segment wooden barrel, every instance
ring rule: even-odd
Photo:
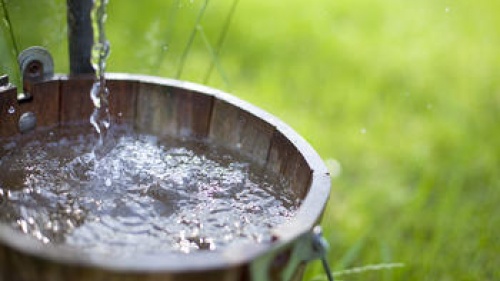
[[[147,76],[123,74],[109,74],[110,108],[114,121],[132,123],[139,130],[159,136],[198,137],[238,150],[273,172],[282,175],[290,181],[293,189],[302,202],[296,215],[287,224],[279,226],[272,230],[273,242],[218,251],[181,255],[170,254],[151,256],[131,255],[123,258],[113,259],[72,250],[54,245],[46,245],[5,225],[0,225],[0,280],[18,281],[33,280],[41,281],[78,280],[106,281],[119,280],[226,280],[301,280],[303,266],[309,259],[304,253],[304,247],[309,247],[310,240],[306,239],[311,230],[319,221],[328,199],[330,188],[330,179],[326,168],[318,155],[307,142],[288,126],[270,114],[233,96],[214,89],[186,82]],[[89,94],[94,77],[80,77],[55,76],[49,79],[31,84],[29,88],[30,99],[19,103],[16,89],[5,85],[0,87],[0,141],[16,136],[27,129],[20,127],[20,120],[28,116],[36,118],[36,129],[86,122],[94,109]]]

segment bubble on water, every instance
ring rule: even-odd
[[[108,177],[105,181],[105,185],[108,187],[110,187],[112,184],[112,180],[109,178]]]
[[[11,105],[8,109],[7,112],[10,114],[14,114],[16,111],[15,107]]]

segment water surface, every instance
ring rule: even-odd
[[[122,256],[137,253],[182,252],[186,253],[202,250],[219,250],[236,243],[256,243],[269,241],[271,228],[286,221],[293,216],[298,206],[285,180],[268,173],[261,167],[231,151],[203,141],[170,139],[135,133],[128,129],[116,126],[113,130],[114,146],[104,155],[96,157],[93,148],[97,136],[90,128],[86,130],[71,128],[47,131],[0,144],[0,220],[44,243],[55,243],[77,247],[86,251]]]

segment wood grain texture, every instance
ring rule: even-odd
[[[131,122],[136,118],[136,112],[137,94],[139,87],[139,83],[135,81],[115,80],[107,80],[107,86],[110,92],[109,101],[109,108],[111,116],[113,121],[119,124]]]
[[[61,99],[60,106],[60,120],[61,124],[66,124],[87,119],[88,119],[93,111],[93,104],[90,98],[90,91],[94,80],[93,76],[81,76],[77,77],[73,77],[70,79],[61,79],[60,82]]]
[[[285,136],[278,131],[275,131],[271,143],[268,160],[266,166],[267,168],[275,173],[282,175],[285,179],[289,180],[294,193],[300,198],[304,198],[309,188],[310,179],[312,171],[303,157],[291,141]]]
[[[137,115],[135,121],[136,128],[144,132],[161,136],[169,135],[174,136],[176,135],[178,125],[177,124],[175,102],[173,95],[169,88],[161,85],[146,83],[140,83],[137,99],[136,111]]]
[[[187,90],[176,88],[170,88],[176,100],[176,105],[178,125],[177,131],[178,136],[185,137],[205,138],[208,134],[210,122],[210,116],[213,104],[213,97]]]
[[[271,139],[274,129],[271,125],[251,114],[240,109],[233,105],[220,100],[216,100],[214,105],[210,130],[210,139],[218,143],[238,150],[244,154],[249,156],[259,164],[265,164],[267,160]]]
[[[163,85],[144,83],[140,83],[137,99],[136,118],[136,125],[139,130],[144,131],[162,136],[192,137],[203,138],[207,136],[210,119],[210,114],[212,106],[212,97],[187,90],[179,88],[175,88]]]
[[[35,83],[31,85],[31,93],[32,99],[28,102],[21,103],[21,105],[23,112],[31,111],[37,116],[37,127],[49,127],[56,126],[59,122],[60,100],[60,80],[51,80],[43,83]]]

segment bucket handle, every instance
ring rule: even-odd
[[[327,255],[329,248],[328,243],[324,237],[320,226],[315,226],[312,231],[304,233],[297,239],[287,244],[280,245],[271,251],[253,261],[250,266],[251,280],[256,281],[269,281],[274,280],[287,281],[291,280],[299,265],[307,263],[311,261],[321,259],[326,276],[329,281],[334,281],[327,259]]]

